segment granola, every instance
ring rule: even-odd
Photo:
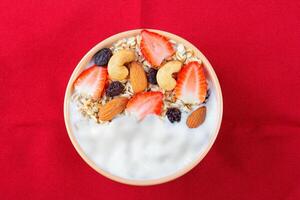
[[[207,91],[205,91],[205,100],[195,101],[185,100],[188,98],[179,98],[176,95],[177,87],[173,90],[169,91],[164,90],[158,85],[148,83],[145,92],[158,92],[162,93],[162,110],[160,114],[161,117],[165,119],[168,108],[177,108],[184,112],[189,113],[198,108],[200,104],[205,104],[208,98]],[[159,70],[160,67],[157,64],[145,57],[145,52],[143,52],[142,41],[141,43],[142,37],[140,33],[138,35],[126,38],[121,39],[113,43],[109,48],[114,56],[117,52],[121,52],[125,50],[128,52],[134,52],[135,56],[134,60],[138,62],[143,68],[146,74],[150,68],[155,68]],[[104,105],[115,97],[108,97],[104,91],[106,89],[102,87],[102,98],[93,98],[89,95],[74,92],[72,99],[77,102],[77,105],[81,113],[85,116],[90,118],[94,120],[98,123],[106,123],[108,122],[99,120],[99,107]],[[168,42],[174,50],[172,53],[172,55],[163,60],[160,65],[161,66],[167,62],[172,61],[180,61],[182,64],[184,66],[192,62],[196,62],[200,65],[202,62],[199,57],[196,56],[193,50],[187,48],[182,44],[170,39]],[[117,80],[122,83],[124,87],[124,91],[120,94],[116,96],[125,97],[129,99],[135,96],[134,90],[133,89],[129,78],[121,78]],[[204,90],[208,90],[207,85],[205,78],[203,82],[203,79],[201,85],[206,85]],[[110,71],[110,60],[108,63],[108,74],[111,78]],[[128,115],[131,113],[126,110],[120,114],[124,115]],[[110,84],[113,80],[106,80],[106,84]],[[176,79],[177,73],[172,74],[172,76]],[[126,71],[130,76],[130,72]],[[127,63],[124,63],[128,67]],[[123,63],[119,64],[122,65]]]

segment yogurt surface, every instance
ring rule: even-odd
[[[108,124],[97,124],[94,120],[84,117],[80,112],[74,101],[70,101],[69,105],[70,113],[71,128],[78,143],[88,158],[103,170],[113,175],[127,179],[134,180],[148,180],[162,178],[171,175],[187,166],[200,157],[208,147],[213,137],[216,133],[218,117],[218,109],[216,96],[214,88],[210,87],[211,94],[208,101],[205,105],[207,109],[205,122],[197,128],[193,129],[188,128],[185,123],[187,117],[187,113],[182,113],[182,118],[180,122],[172,124],[167,121],[156,116],[147,116],[142,122],[138,122],[134,117],[124,115],[116,118]]]

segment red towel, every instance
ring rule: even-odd
[[[1,114],[0,127],[0,199],[141,199],[145,200],[160,199],[221,199],[232,200],[300,199],[300,27],[300,0],[266,0],[262,1],[244,0],[223,1],[217,0],[190,1],[134,0],[130,1],[116,0],[87,1],[71,0],[62,1],[0,0],[0,110]],[[74,68],[85,53],[98,42],[116,33],[134,28],[155,28],[178,34],[193,43],[205,54],[212,64],[220,80],[224,98],[224,117],[219,135],[211,150],[200,164],[186,175],[174,181],[160,185],[148,187],[135,187],[116,183],[100,175],[89,167],[78,155],[70,142],[64,125],[63,112],[63,99],[67,82]]]

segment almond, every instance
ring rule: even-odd
[[[130,73],[130,80],[134,93],[136,93],[144,91],[147,87],[147,79],[146,74],[144,70],[144,69],[140,63],[136,62],[132,62],[129,67]]]
[[[206,116],[206,107],[204,106],[202,107],[201,107],[193,111],[188,117],[186,123],[189,128],[196,128],[201,125],[204,121]]]
[[[115,116],[121,113],[126,107],[128,100],[126,97],[119,97],[110,101],[104,105],[100,105],[99,108],[99,116],[98,114],[99,120],[104,121],[108,121],[112,120]]]

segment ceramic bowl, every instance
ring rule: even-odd
[[[76,150],[86,163],[95,170],[99,173],[108,178],[118,182],[127,184],[132,185],[152,185],[159,184],[170,181],[179,177],[183,175],[189,171],[197,165],[205,156],[208,152],[212,146],[218,134],[222,119],[223,109],[223,105],[222,94],[219,82],[214,70],[210,63],[204,55],[192,44],[186,40],[174,34],[170,33],[164,31],[147,29],[158,33],[176,41],[176,42],[181,43],[186,47],[194,50],[195,54],[201,59],[205,67],[207,78],[212,84],[209,89],[216,94],[218,111],[217,124],[216,128],[204,152],[199,155],[198,158],[182,169],[171,175],[162,178],[150,180],[131,180],[116,176],[105,171],[98,167],[85,153],[80,146],[73,133],[72,128],[70,123],[69,110],[69,104],[71,96],[72,89],[72,85],[78,75],[83,71],[86,66],[91,60],[96,52],[105,47],[111,46],[111,44],[123,38],[134,36],[140,33],[141,29],[136,30],[132,30],[116,34],[102,41],[92,48],[81,60],[74,70],[68,83],[65,94],[64,105],[64,116],[66,128],[70,139],[72,143]]]

